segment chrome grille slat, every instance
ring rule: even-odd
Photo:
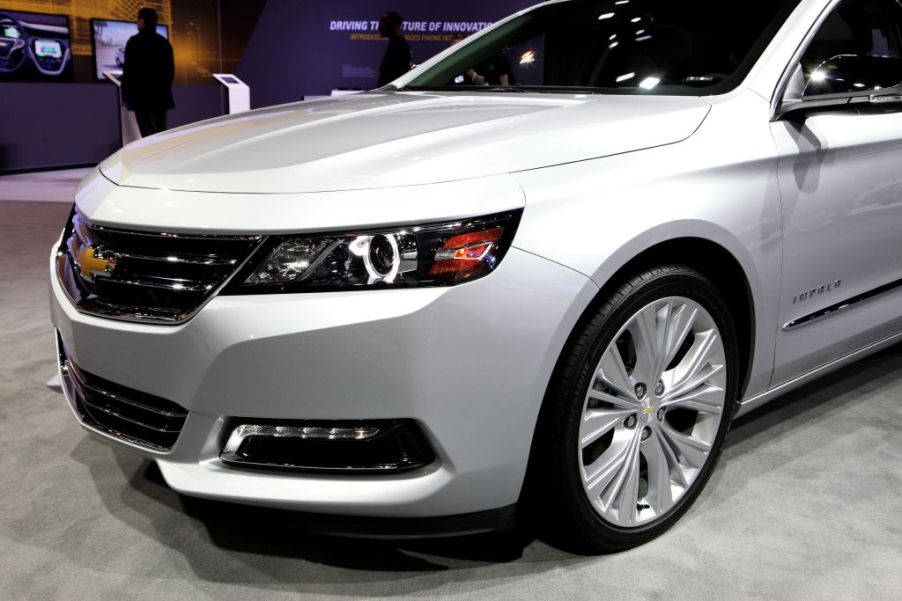
[[[194,234],[155,232],[135,230],[123,230],[94,225],[88,225],[87,228],[93,232],[100,233],[110,232],[115,233],[124,233],[130,236],[155,238],[160,237],[176,240],[198,240],[203,241],[212,239],[226,241],[241,241],[254,240],[259,237],[251,235],[207,234]]]
[[[235,265],[236,260],[219,256],[214,256],[204,257],[183,255],[183,256],[174,255],[165,257],[144,255],[122,252],[117,253],[119,257],[134,260],[159,262],[168,263],[180,263],[194,265],[223,266]]]
[[[199,284],[183,283],[174,279],[171,283],[161,283],[148,281],[132,280],[109,280],[103,283],[109,283],[118,285],[163,290],[175,292],[196,293],[205,292],[211,289],[211,285],[206,286]]]
[[[163,416],[173,418],[185,418],[188,414],[185,412],[170,411],[157,408],[131,400],[107,391],[95,386],[86,383],[82,386],[88,390],[117,402],[122,403],[150,412]]]
[[[81,214],[73,210],[57,256],[58,278],[67,295],[79,311],[98,316],[128,321],[165,324],[178,324],[189,319],[224,286],[249,259],[265,240],[262,236],[253,236],[157,233],[144,231],[128,231],[89,224]]]
[[[117,418],[123,420],[139,427],[161,433],[176,433],[180,432],[181,428],[176,428],[172,429],[165,427],[156,427],[126,416],[110,408],[98,404],[92,400],[87,398],[82,401],[90,407],[108,414]]]
[[[173,402],[116,384],[83,371],[70,359],[61,339],[57,333],[60,372],[68,400],[85,425],[99,432],[155,451],[166,452],[174,446],[188,417],[188,411]]]

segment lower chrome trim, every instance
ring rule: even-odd
[[[815,321],[832,315],[836,313],[853,307],[861,303],[892,291],[902,287],[902,278],[898,280],[859,294],[814,312],[793,320],[787,323],[783,327],[783,331],[790,331],[794,329],[811,323]]]
[[[741,401],[736,417],[749,412],[763,405],[777,397],[814,380],[826,374],[886,348],[902,340],[902,332],[898,332],[881,340],[857,350],[761,393]]]
[[[103,391],[89,384],[84,375],[75,363],[69,359],[58,331],[56,331],[56,343],[58,362],[58,374],[64,398],[81,426],[87,430],[106,439],[111,439],[142,451],[162,456],[171,452],[188,416],[188,411],[178,412],[153,408],[142,403],[124,399],[118,395]],[[128,405],[169,419],[181,420],[178,429],[161,427],[146,423],[96,403],[85,393],[90,390],[118,403]],[[175,439],[171,445],[161,444],[120,430],[99,421],[92,415],[92,411],[99,412],[147,431],[175,435]]]
[[[435,455],[418,425],[409,419],[351,421],[307,421],[256,423],[239,423],[233,429],[220,453],[221,462],[231,467],[249,469],[344,474],[393,474],[421,468],[435,461]]]

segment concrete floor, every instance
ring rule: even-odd
[[[874,600],[902,598],[902,347],[897,346],[790,395],[739,422],[730,435],[723,460],[695,507],[665,536],[634,551],[603,557],[575,557],[537,541],[524,545],[509,537],[488,537],[398,545],[309,537],[294,528],[291,514],[185,499],[165,487],[152,464],[93,440],[76,425],[62,397],[43,386],[55,368],[46,297],[47,256],[70,208],[64,204],[0,202],[0,531],[0,599],[190,599],[377,598],[396,596],[430,599],[748,599]]]
[[[91,170],[86,168],[79,168],[47,172],[25,173],[0,176],[0,201],[56,202],[66,202],[71,203],[77,183]]]

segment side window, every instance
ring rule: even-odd
[[[841,55],[851,55],[861,57],[875,57],[902,58],[902,5],[896,0],[851,0],[841,5],[831,14],[821,27],[804,54],[801,62],[806,85],[819,66],[829,59]]]

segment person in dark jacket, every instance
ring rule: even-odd
[[[402,33],[403,19],[397,12],[387,12],[380,17],[379,30],[381,37],[388,39],[389,43],[382,61],[377,86],[381,87],[410,71],[412,60],[412,53],[408,43]]]
[[[166,111],[175,108],[171,89],[174,78],[174,59],[172,46],[166,38],[156,32],[158,18],[155,10],[148,8],[139,9],[137,24],[139,32],[128,40],[126,45],[122,81],[122,91],[123,99],[128,109],[134,112],[142,137],[148,136],[166,130]]]

